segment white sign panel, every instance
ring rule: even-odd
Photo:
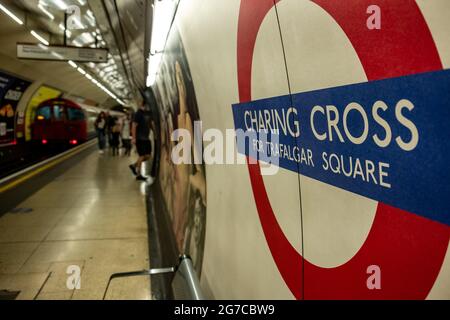
[[[47,60],[56,61],[67,61],[69,60],[81,62],[86,62],[103,63],[107,61],[108,53],[108,49],[86,48],[57,46],[45,46],[41,44],[17,44],[17,57],[21,59]]]

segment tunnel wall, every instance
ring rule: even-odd
[[[448,69],[450,65],[450,23],[444,14],[450,10],[449,1],[351,1],[249,0],[209,1],[181,0],[170,34],[157,80],[153,88],[160,113],[161,158],[159,167],[160,199],[171,221],[179,252],[192,255],[204,289],[211,299],[421,299],[450,298],[450,267],[448,211],[441,212],[437,218],[421,211],[417,214],[352,190],[352,186],[340,187],[335,181],[325,182],[316,177],[300,174],[282,167],[276,175],[262,176],[258,165],[234,164],[210,164],[174,165],[171,156],[178,144],[170,139],[176,128],[194,134],[196,121],[201,119],[202,133],[215,128],[224,133],[236,126],[233,109],[241,107],[240,103],[276,97],[267,104],[285,103],[288,107],[303,102],[301,93],[362,83],[375,86],[380,81]],[[211,152],[211,140],[188,149],[192,157],[197,151]],[[384,89],[407,96],[408,88],[396,83]],[[446,147],[445,143],[437,140],[432,147],[433,153]],[[354,95],[362,97],[363,87],[355,87]],[[223,146],[234,145],[234,139],[224,139]],[[377,9],[381,15],[381,30],[377,26]],[[318,98],[331,97],[332,93],[325,90]],[[429,82],[419,89],[425,93],[430,89]],[[434,192],[431,184],[422,193]],[[363,148],[362,155],[370,156],[370,152]],[[383,90],[373,90],[382,97]]]

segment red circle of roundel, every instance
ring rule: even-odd
[[[260,171],[259,164],[249,164],[248,168],[258,213],[268,246],[281,275],[294,296],[298,299],[424,299],[430,291],[438,275],[444,260],[450,236],[449,227],[388,205],[379,202],[373,224],[366,240],[355,256],[346,263],[336,268],[322,268],[314,265],[302,257],[289,242],[277,221],[269,200]],[[346,34],[357,53],[369,81],[443,69],[436,46],[426,23],[415,1],[363,0],[353,1],[351,5],[342,0],[315,0],[314,2],[334,18]],[[253,52],[260,27],[266,15],[280,0],[241,0],[238,30],[238,80],[240,103],[251,101],[252,69]],[[363,18],[367,7],[374,4],[382,8],[383,29],[369,33]],[[368,290],[366,283],[367,277],[366,271],[368,266],[374,264],[380,265],[382,272],[382,290]]]

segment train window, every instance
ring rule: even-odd
[[[36,114],[38,119],[41,120],[50,120],[51,118],[51,108],[49,106],[45,106],[45,107],[40,108],[37,110],[37,114]]]
[[[55,105],[53,108],[53,111],[55,120],[60,120],[64,119],[64,107]]]
[[[83,111],[79,109],[68,108],[68,117],[69,121],[80,121],[85,120],[85,116]]]

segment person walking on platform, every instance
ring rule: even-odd
[[[150,159],[151,155],[151,150],[152,148],[150,138],[150,122],[151,120],[149,112],[145,110],[145,106],[142,102],[139,109],[135,114],[132,125],[132,142],[136,147],[139,157],[136,163],[129,166],[138,181],[147,181],[147,178],[143,176],[141,172],[142,163]]]
[[[107,127],[106,114],[102,111],[97,118],[95,122],[95,126],[97,133],[99,149],[99,153],[103,155],[105,147],[106,141],[106,125]]]
[[[131,154],[131,147],[132,149],[131,141],[131,114],[129,113],[128,112],[126,117],[122,119],[121,131],[121,135],[122,143],[124,150],[124,155],[126,156],[130,156]]]

